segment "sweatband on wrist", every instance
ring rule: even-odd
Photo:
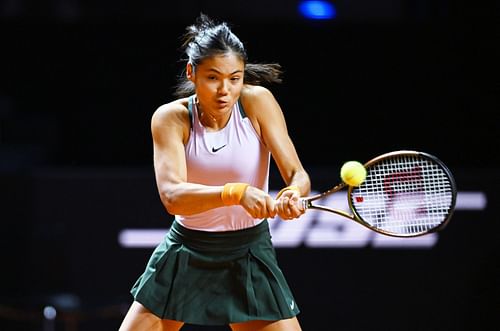
[[[280,197],[285,191],[289,190],[293,190],[299,193],[300,196],[300,189],[299,187],[295,185],[291,185],[284,188],[279,191],[276,197],[276,199],[280,198]]]
[[[245,183],[226,183],[221,194],[221,198],[224,205],[226,206],[235,205],[239,204],[244,193],[249,184]]]

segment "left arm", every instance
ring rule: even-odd
[[[299,197],[308,195],[310,192],[310,179],[308,174],[303,167],[300,160],[294,145],[288,133],[285,119],[282,111],[278,103],[270,91],[264,87],[254,86],[248,86],[242,92],[242,102],[244,107],[256,130],[261,137],[264,143],[269,149],[284,181],[290,189],[284,190],[276,202],[276,211],[281,218],[286,219],[296,218],[305,212],[298,202]]]

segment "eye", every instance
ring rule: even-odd
[[[240,77],[238,76],[234,77],[232,77],[231,80],[234,81],[239,81],[240,79]]]

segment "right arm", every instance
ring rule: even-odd
[[[153,139],[155,176],[161,200],[167,211],[173,215],[190,215],[225,206],[222,200],[221,195],[224,189],[224,185],[218,186],[211,186],[187,182],[187,171],[185,147],[189,137],[190,125],[186,98],[159,107],[153,115],[151,125]],[[266,192],[249,185],[244,192],[244,198],[239,202],[252,217],[256,218],[275,217],[274,201]]]
[[[187,171],[185,149],[184,145],[189,136],[190,125],[186,98],[159,107],[152,116],[151,125],[153,144],[155,177],[161,201],[168,212],[173,215],[187,215],[199,213],[215,208],[224,206],[221,199],[222,186],[209,186],[187,182]]]

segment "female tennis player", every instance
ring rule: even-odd
[[[310,192],[310,179],[303,167],[288,133],[283,113],[272,93],[261,84],[279,82],[281,72],[279,64],[247,64],[247,55],[243,44],[226,23],[217,23],[202,13],[194,25],[187,27],[183,45],[186,56],[185,71],[176,91],[179,99],[159,107],[153,115],[151,124],[154,149],[154,169],[160,197],[168,213],[175,215],[175,220],[165,238],[155,249],[144,271],[131,290],[134,300],[120,327],[120,331],[163,330],[180,330],[185,323],[200,325],[229,325],[232,330],[272,331],[279,330],[293,331],[301,329],[296,316],[299,312],[299,308],[277,262],[267,220],[277,215],[284,220],[294,219],[306,212],[297,200]],[[275,162],[286,186],[275,198],[268,195],[268,180],[271,155]]]

